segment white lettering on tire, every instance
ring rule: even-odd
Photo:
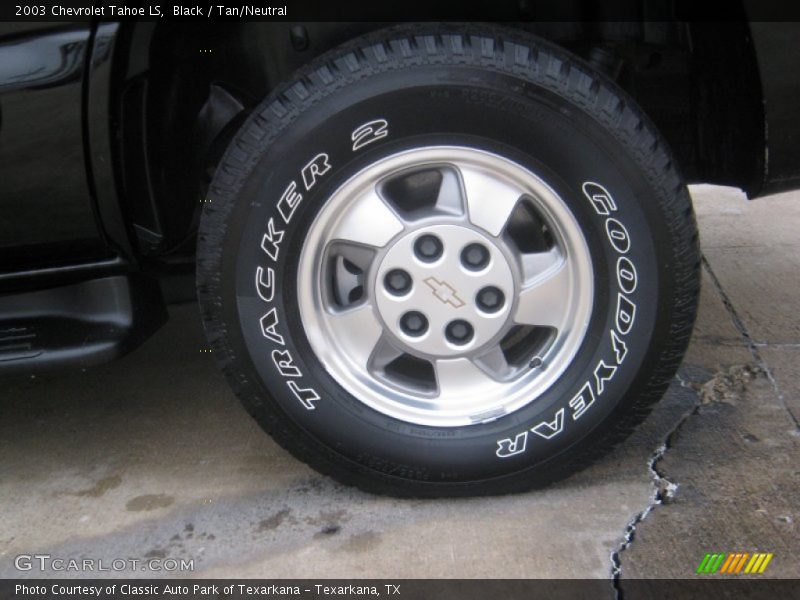
[[[617,207],[608,191],[601,185],[594,182],[585,182],[582,186],[583,193],[590,201],[598,214],[602,216],[607,216],[612,212],[617,210]]]
[[[280,322],[276,306],[271,305],[276,295],[277,279],[276,274],[277,262],[285,233],[283,229],[277,229],[274,218],[270,217],[261,240],[260,246],[266,257],[273,265],[267,266],[257,265],[255,272],[255,287],[258,297],[268,305],[268,309],[259,320],[259,325],[262,336],[277,346],[270,354],[273,364],[294,396],[306,410],[315,410],[315,405],[321,398],[314,388],[301,386],[298,381],[304,377],[302,371],[295,361],[285,342],[285,332]],[[284,224],[289,225],[298,207],[303,199],[303,194],[299,192],[297,180],[292,180],[286,186],[276,204],[276,208]],[[319,153],[301,169],[299,177],[306,191],[311,190],[320,178],[330,171],[331,165],[328,153]]]
[[[302,169],[301,174],[306,191],[310,191],[317,182],[317,178],[327,173],[331,168],[328,155],[325,153],[321,153],[316,156]]]
[[[384,119],[377,119],[363,124],[359,126],[351,133],[352,151],[356,152],[365,146],[385,137],[388,135],[388,122]]]
[[[584,382],[568,403],[573,421],[578,421],[605,392],[627,356],[628,348],[623,339],[632,330],[636,315],[636,304],[628,297],[638,288],[638,275],[634,262],[627,255],[631,247],[631,240],[627,229],[621,221],[611,215],[619,216],[618,207],[612,196],[603,185],[588,181],[582,184],[583,193],[599,216],[606,218],[604,223],[607,239],[612,249],[619,255],[616,264],[617,301],[613,328],[609,330],[610,347],[614,357],[611,365],[601,358],[593,370],[593,378]],[[497,440],[496,457],[506,458],[524,453],[527,448],[528,430],[547,440],[553,439],[565,429],[564,408],[559,408],[551,421],[545,420],[509,438]]]
[[[518,433],[513,440],[508,439],[498,442],[498,448],[496,454],[499,458],[504,458],[523,453],[526,449],[528,430]]]
[[[274,298],[275,288],[274,290],[275,277],[274,270],[271,266],[265,270],[259,265],[256,270],[256,291],[260,298],[265,302],[270,303]],[[267,276],[265,282],[264,277],[265,272]]]
[[[261,248],[273,262],[276,262],[279,254],[280,246],[284,236],[284,231],[275,229],[274,219],[270,218],[267,225],[267,230],[262,237]]]
[[[553,420],[549,422],[548,421],[544,421],[531,428],[532,432],[546,439],[551,439],[563,431],[564,425],[564,416],[565,410],[562,408],[557,411]]]
[[[573,420],[577,420],[595,401],[595,396],[593,388],[590,382],[586,382],[580,390],[568,403],[573,410],[572,415]]]

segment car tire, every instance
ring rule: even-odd
[[[371,492],[420,497],[479,495],[522,491],[563,478],[598,459],[626,437],[664,393],[686,349],[695,316],[699,287],[697,232],[689,195],[666,144],[640,108],[613,82],[567,51],[523,32],[487,25],[425,25],[379,30],[314,59],[255,108],[230,145],[216,171],[203,212],[198,241],[198,289],[207,337],[231,386],[260,426],[288,451],[326,475]]]

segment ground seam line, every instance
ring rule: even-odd
[[[794,425],[796,432],[800,432],[800,422],[786,403],[780,388],[769,367],[758,350],[758,346],[754,341],[742,319],[733,304],[729,296],[722,286],[705,255],[703,255],[701,259],[704,266],[724,304],[734,326],[742,336],[756,364],[766,375],[772,386],[778,401],[781,406],[787,414]]]

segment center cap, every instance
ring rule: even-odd
[[[442,223],[418,229],[399,238],[389,247],[378,268],[374,285],[377,310],[386,326],[409,352],[424,357],[452,357],[473,352],[494,338],[508,321],[514,297],[514,278],[506,256],[492,239],[471,227]]]

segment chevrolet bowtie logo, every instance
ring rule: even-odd
[[[451,285],[446,282],[438,280],[434,277],[429,277],[424,280],[424,283],[430,287],[435,297],[445,304],[449,304],[455,308],[459,308],[465,305],[465,302],[458,296],[456,291]]]

